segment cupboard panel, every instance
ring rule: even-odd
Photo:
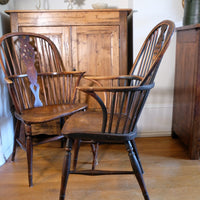
[[[48,37],[54,42],[58,49],[62,57],[64,66],[66,71],[71,71],[72,69],[72,63],[71,46],[70,27],[27,27],[21,26],[23,27],[19,27],[19,31],[26,32],[30,32],[39,33],[44,35]]]

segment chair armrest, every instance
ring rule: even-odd
[[[92,76],[86,75],[82,78],[91,82],[92,82],[99,87],[109,86],[118,85],[116,86],[123,85],[130,85],[130,80],[131,81],[134,81],[131,84],[132,85],[138,85],[142,82],[143,78],[143,77],[132,75],[127,75],[111,76]]]
[[[81,86],[77,87],[79,90],[87,93],[104,92],[121,92],[136,91],[140,91],[150,89],[154,87],[154,83],[151,83],[153,84],[138,86],[125,86],[109,87],[83,87]]]
[[[4,79],[7,84],[12,84],[14,82],[8,78],[4,78]]]
[[[95,76],[85,75],[84,78],[88,80],[109,80],[122,79],[133,80],[137,80],[141,81],[143,78],[143,77],[132,75],[127,75],[111,76]]]

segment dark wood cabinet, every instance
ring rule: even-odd
[[[177,29],[177,35],[176,58],[175,78],[174,93],[173,118],[172,129],[172,136],[178,136],[188,149],[190,159],[199,159],[200,141],[200,24],[195,25],[184,26]]]

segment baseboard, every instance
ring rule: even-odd
[[[162,132],[138,132],[138,135],[136,136],[141,137],[166,137],[171,136],[171,131],[166,131]]]

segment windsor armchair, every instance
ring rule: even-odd
[[[79,104],[76,100],[77,87],[84,72],[66,72],[63,65],[60,55],[56,47],[52,41],[43,35],[32,33],[8,33],[0,38],[0,64],[5,75],[5,80],[7,84],[9,91],[15,110],[14,115],[16,119],[13,153],[12,154],[12,159],[14,162],[17,142],[27,153],[29,187],[33,185],[32,178],[32,170],[33,146],[57,140],[64,138],[62,134],[54,135],[38,142],[33,141],[32,126],[34,124],[39,124],[53,120],[60,119],[60,126],[62,127],[64,123],[64,117],[69,116],[78,111],[83,110],[87,107],[85,104]],[[24,130],[25,141],[21,140],[20,134]],[[21,129],[22,125],[25,129]],[[36,135],[40,133],[37,131]]]
[[[152,83],[155,77],[161,61],[166,50],[169,44],[174,31],[174,27],[175,27],[173,22],[168,20],[164,20],[155,26],[150,32],[146,38],[134,62],[129,74],[140,78],[131,83],[135,85],[140,85],[144,83],[148,79],[148,83]],[[90,76],[86,76],[86,79],[91,81],[99,86],[105,86],[105,79],[107,85],[112,85],[112,81],[120,79],[120,76],[107,77],[103,77],[97,76],[98,77]],[[79,150],[81,141],[75,140],[74,151],[73,168],[76,169],[78,157]],[[97,163],[97,159],[98,145],[92,142],[91,145],[92,146],[93,158],[92,169],[94,169]],[[86,113],[81,113],[76,115],[77,120],[81,121],[85,118],[92,118],[93,112],[88,110]],[[73,126],[76,130],[79,128],[81,129],[82,125],[78,127],[75,123],[74,125],[69,129],[73,131]],[[134,146],[136,155],[138,154],[135,142],[133,141]],[[88,123],[88,129],[93,128]],[[70,125],[74,118],[70,118]],[[108,101],[106,103],[106,99],[104,99],[105,105]],[[110,80],[110,83],[107,81]],[[95,116],[98,117],[99,115]]]
[[[62,132],[65,136],[67,140],[66,153],[63,166],[60,194],[60,200],[65,199],[65,192],[70,172],[71,173],[96,175],[111,174],[135,173],[135,175],[142,191],[145,200],[149,200],[149,196],[143,179],[143,171],[135,143],[135,138],[137,134],[136,126],[140,115],[151,88],[154,86],[154,80],[164,53],[168,46],[175,27],[173,22],[166,20],[157,25],[150,33],[144,43],[134,63],[129,75],[108,77],[88,77],[86,78],[98,84],[96,87],[77,87],[82,91],[91,96],[97,101],[101,108],[100,112],[87,111],[73,115],[63,127]],[[72,171],[70,170],[72,145],[76,142],[80,143],[80,141],[92,141],[94,145],[105,141],[109,144],[121,142],[125,144],[129,157],[133,171],[129,172],[119,171],[105,171],[95,170],[95,162],[93,159],[93,166],[91,170],[80,171],[76,169],[76,161]],[[104,93],[105,99],[100,98],[101,93]],[[94,160],[96,157],[97,149],[95,149],[94,156]],[[76,144],[76,154],[79,152]]]
[[[152,83],[148,85],[146,84],[139,86],[126,86],[126,77],[120,79],[120,86],[118,85],[119,81],[111,87],[92,87],[88,88],[80,87],[80,90],[95,98],[100,105],[102,109],[101,118],[99,117],[99,113],[95,112],[91,113],[93,114],[91,118],[87,118],[80,121],[75,121],[81,125],[82,125],[82,129],[77,129],[73,128],[73,132],[71,129],[73,124],[67,123],[63,126],[62,132],[65,136],[67,140],[66,151],[63,167],[61,187],[60,194],[60,200],[64,200],[66,187],[69,175],[71,173],[90,175],[102,175],[125,174],[135,174],[137,180],[143,193],[144,199],[148,200],[149,198],[147,190],[144,181],[143,176],[143,172],[139,161],[134,149],[135,148],[132,143],[137,135],[136,125],[145,102],[151,88],[155,85]],[[94,143],[105,142],[109,144],[116,143],[124,143],[127,150],[133,171],[117,171],[97,170],[93,169],[89,170],[75,170],[70,171],[71,153],[72,146],[75,140],[89,141],[93,141]],[[106,93],[108,98],[111,103],[107,107],[101,99],[97,94],[102,92]],[[127,79],[132,82],[131,76]],[[122,80],[125,86],[121,86]],[[91,126],[94,128],[87,128]],[[85,124],[84,121],[88,121]]]

